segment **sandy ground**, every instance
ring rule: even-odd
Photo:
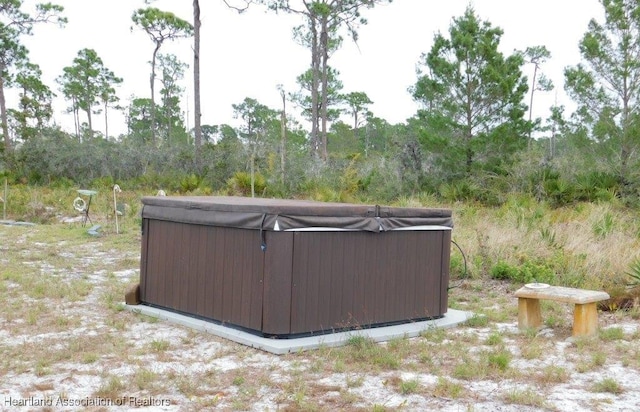
[[[13,275],[0,275],[0,290],[6,298],[0,313],[0,410],[128,410],[133,407],[141,411],[240,410],[358,410],[525,411],[529,410],[586,411],[640,411],[640,331],[637,321],[627,316],[604,314],[600,320],[602,328],[622,328],[623,337],[610,341],[596,338],[595,342],[575,341],[565,324],[541,330],[535,337],[526,338],[519,332],[511,308],[505,322],[489,322],[481,326],[462,326],[448,330],[436,340],[426,336],[406,340],[397,364],[381,367],[375,360],[349,359],[356,352],[350,347],[276,356],[212,336],[124,311],[109,301],[110,291],[121,292],[138,279],[139,250],[119,252],[102,239],[91,239],[69,248],[52,248],[52,244],[31,239],[34,228],[0,228],[0,236],[17,240],[0,245],[0,265],[7,265],[17,247],[25,270],[35,270],[53,282],[69,282],[81,278],[93,285],[89,293],[78,299],[45,296],[34,300]],[[487,342],[491,336],[500,336],[500,346],[511,354],[507,371],[466,378],[453,373],[460,362],[452,348],[462,344],[471,359],[496,346]],[[20,299],[45,309],[33,320],[16,306]],[[596,384],[608,378],[620,384],[617,391],[599,391]],[[523,343],[539,345],[543,352],[535,357],[525,353]],[[460,390],[445,390],[438,386],[444,380]],[[413,389],[403,390],[399,382],[413,382]],[[52,239],[56,246],[65,241]],[[506,298],[515,307],[515,298]],[[387,343],[382,347],[394,351]]]

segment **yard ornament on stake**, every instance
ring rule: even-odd
[[[86,202],[80,197],[76,197],[73,202],[73,205],[74,209],[81,213],[85,212],[86,208]]]
[[[121,192],[121,188],[116,183],[113,188],[113,190],[114,212],[116,225],[116,233],[119,234],[118,215],[123,213],[118,210],[117,205],[116,193],[120,193]]]

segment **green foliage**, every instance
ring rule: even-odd
[[[552,207],[560,207],[575,203],[579,198],[575,186],[572,182],[565,178],[556,170],[550,167],[546,167],[535,171],[528,177],[528,189],[530,194],[540,201],[546,200]]]
[[[636,258],[629,266],[629,268],[627,272],[626,272],[630,280],[629,286],[635,287],[640,286],[640,258]]]
[[[195,190],[200,186],[202,182],[202,178],[193,173],[183,177],[180,182],[181,193],[191,192]]]
[[[434,388],[434,395],[449,398],[455,399],[459,398],[463,394],[465,389],[463,385],[459,383],[443,377],[438,377],[437,383]]]
[[[540,409],[544,409],[546,405],[546,398],[544,394],[540,393],[540,391],[528,388],[526,389],[519,389],[515,388],[508,391],[504,396],[505,401],[513,404],[531,406]]]
[[[453,19],[448,38],[437,33],[430,51],[421,56],[418,81],[412,89],[413,98],[424,106],[419,116],[429,133],[430,141],[439,140],[443,150],[439,154],[445,159],[452,159],[450,168],[470,175],[476,166],[492,168],[503,162],[508,162],[511,155],[525,144],[523,137],[530,127],[523,119],[525,106],[523,100],[527,90],[526,78],[520,70],[524,62],[520,52],[506,57],[498,50],[503,31],[478,17],[469,5],[463,16]]]
[[[620,327],[610,327],[604,328],[599,330],[599,336],[601,340],[608,341],[613,341],[622,340],[624,337],[624,329]]]
[[[540,233],[542,240],[546,242],[545,243],[551,247],[557,248],[559,246],[556,239],[556,232],[552,229],[548,227],[544,227],[540,229]]]
[[[62,75],[57,80],[65,97],[73,103],[70,110],[76,118],[76,124],[80,124],[77,111],[81,110],[86,113],[89,131],[89,137],[93,137],[92,115],[95,107],[102,102],[106,105],[117,101],[114,88],[124,80],[115,76],[113,72],[106,68],[95,50],[86,48],[79,51],[71,66],[64,67]]]
[[[227,189],[229,193],[235,195],[250,196],[251,192],[251,175],[246,172],[236,172],[231,179],[227,180]],[[256,173],[254,177],[254,184],[255,192],[259,195],[263,193],[266,187],[266,179],[260,173]]]
[[[570,97],[577,103],[576,120],[585,125],[590,131],[591,136],[603,150],[601,154],[600,163],[604,163],[619,176],[621,182],[629,182],[634,173],[633,165],[637,164],[640,141],[637,137],[640,126],[640,118],[635,110],[640,102],[640,89],[627,86],[636,83],[640,74],[640,68],[636,57],[640,51],[640,38],[638,34],[640,27],[640,4],[633,1],[613,0],[603,2],[605,22],[601,23],[595,19],[591,19],[587,31],[580,42],[579,47],[583,62],[577,65],[565,68],[565,88]]]
[[[466,321],[466,325],[470,327],[484,327],[488,325],[488,317],[483,315],[479,315],[475,313],[474,313],[471,318],[470,318]]]
[[[450,262],[450,275],[452,279],[463,279],[469,277],[468,269],[466,270],[463,258],[458,249],[454,247],[452,247]]]
[[[61,15],[64,7],[51,3],[36,4],[34,13],[30,14],[22,10],[24,0],[10,0],[1,2],[0,10],[0,93],[5,96],[5,88],[10,86],[14,81],[23,86],[21,100],[21,109],[12,113],[18,124],[17,131],[21,133],[29,132],[26,121],[30,109],[50,111],[47,105],[51,96],[47,88],[37,79],[37,70],[32,71],[36,76],[28,75],[29,79],[15,79],[13,67],[17,67],[34,69],[38,67],[28,62],[28,50],[21,42],[21,35],[32,35],[33,25],[40,23],[56,23],[62,27],[68,20]],[[9,132],[8,115],[4,100],[0,108],[1,130],[4,142],[3,151],[10,152],[12,144]],[[31,137],[23,134],[19,138],[26,138]],[[37,92],[28,97],[29,92]],[[40,113],[45,118],[47,113]],[[29,88],[24,88],[28,82]]]
[[[188,22],[176,16],[174,13],[160,10],[152,7],[141,9],[137,9],[132,16],[133,23],[143,29],[152,39],[156,43],[181,37],[190,37],[193,33],[193,26]]]
[[[503,372],[507,370],[511,361],[512,355],[508,350],[495,350],[497,351],[490,352],[487,356],[488,364],[492,367],[497,369]]]
[[[619,191],[619,185],[618,178],[612,174],[596,170],[585,173],[579,174],[576,177],[576,197],[578,200],[591,202],[596,201],[610,201],[614,199]]]
[[[339,106],[343,100],[343,95],[340,93],[344,87],[342,82],[339,78],[339,71],[332,67],[328,67],[327,72],[327,81],[326,98],[328,103],[327,114],[327,120],[332,122],[337,120],[341,114],[341,110]],[[312,121],[313,106],[312,103],[313,81],[313,70],[309,69],[297,77],[296,80],[300,88],[298,92],[291,95],[291,99],[296,105],[302,109],[302,114],[307,120]],[[319,100],[317,110],[320,111],[321,103]]]
[[[593,384],[593,391],[598,392],[609,393],[618,395],[624,392],[624,388],[613,378],[602,378],[601,380],[597,381]]]
[[[543,186],[546,200],[548,200],[551,205],[557,207],[564,206],[573,203],[575,200],[575,190],[572,184],[566,180],[559,177],[558,178],[545,180]]]
[[[598,238],[603,239],[612,233],[615,226],[615,222],[613,216],[610,212],[605,212],[603,216],[594,223],[592,228],[594,233]]]
[[[556,283],[556,273],[547,263],[537,263],[530,260],[524,261],[521,265],[515,266],[501,260],[492,267],[490,275],[492,279],[507,280],[518,283],[529,283],[534,282],[547,283],[552,284]]]
[[[402,381],[399,386],[400,392],[404,395],[406,395],[414,393],[419,389],[419,381],[414,379],[410,380],[402,380]]]
[[[18,72],[15,77],[15,84],[21,91],[18,109],[8,109],[8,113],[10,117],[16,139],[24,141],[37,135],[43,129],[45,124],[50,120],[53,114],[52,103],[53,93],[47,85],[42,82],[42,72],[39,66],[35,64],[27,62],[20,62],[17,66]]]
[[[480,192],[480,188],[470,181],[468,180],[463,180],[455,182],[443,184],[440,188],[439,192],[441,197],[446,201],[450,202],[463,201],[471,201],[475,200]]]

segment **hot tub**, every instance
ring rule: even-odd
[[[444,209],[406,208],[291,200],[231,197],[143,197],[140,291],[141,303],[243,329],[262,336],[282,338],[438,318],[446,314],[452,224],[451,211]]]

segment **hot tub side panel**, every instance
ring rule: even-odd
[[[264,232],[267,248],[265,252],[263,302],[262,332],[266,335],[287,335],[291,333],[291,323],[292,309],[291,305],[292,293],[292,271],[294,232]]]
[[[351,328],[440,316],[447,311],[448,261],[450,230],[437,231],[397,231],[376,233],[360,232],[294,232],[293,278],[291,305],[291,333],[295,334],[346,328]]]
[[[450,274],[450,261],[452,242],[452,231],[442,231],[443,239],[442,239],[441,262],[441,272],[442,272],[440,288],[440,313],[445,314],[448,309],[448,297]]]
[[[260,248],[259,231],[179,223],[150,219],[143,219],[143,255],[141,261],[141,302],[259,331],[262,325],[263,279],[264,256]]]

